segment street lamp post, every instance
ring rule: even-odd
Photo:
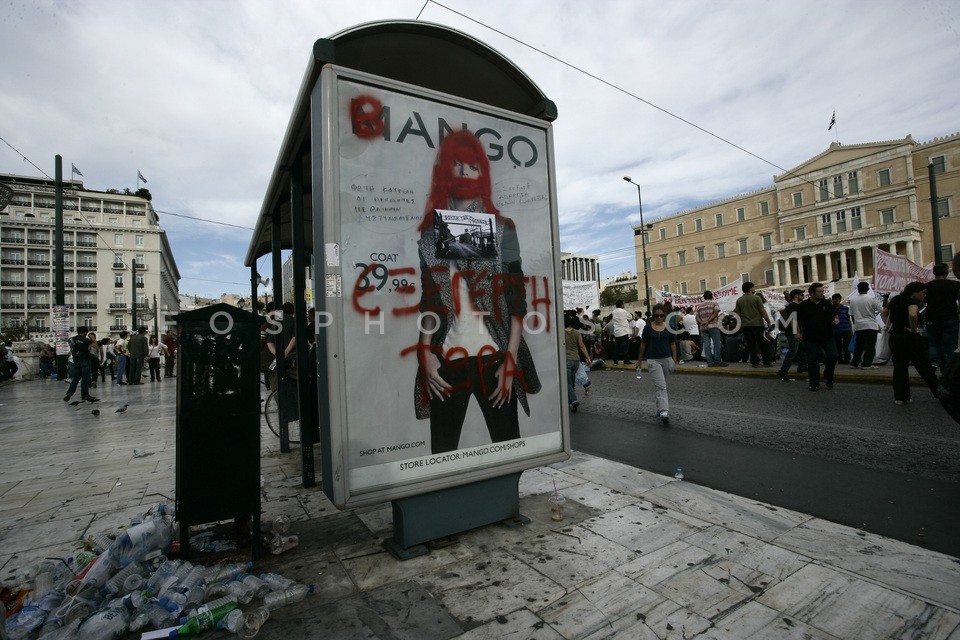
[[[640,216],[641,236],[642,253],[644,277],[644,293],[648,317],[651,313],[651,308],[649,294],[650,291],[648,279],[647,259],[645,241],[647,229],[643,221],[642,202],[641,188],[639,184],[633,182],[630,176],[624,176],[623,180],[637,187],[638,195],[638,200]]]

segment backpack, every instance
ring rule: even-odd
[[[78,363],[82,362],[84,358],[89,358],[90,355],[89,350],[89,342],[84,338],[77,338],[76,336],[70,339],[70,347],[74,362]]]

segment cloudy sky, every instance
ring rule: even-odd
[[[772,177],[820,153],[836,139],[847,144],[912,137],[921,142],[960,130],[957,71],[960,66],[960,5],[955,0],[797,1],[612,0],[576,1],[490,0],[486,2],[403,0],[219,0],[158,2],[143,0],[11,0],[0,13],[0,57],[3,61],[0,138],[0,173],[42,176],[21,154],[52,176],[55,154],[63,155],[66,176],[75,163],[88,189],[135,188],[138,169],[146,177],[181,273],[180,292],[214,296],[224,292],[248,293],[249,271],[242,265],[252,231],[165,214],[179,214],[247,227],[254,226],[314,40],[363,22],[418,18],[464,31],[496,49],[526,72],[559,107],[554,128],[562,250],[599,255],[603,277],[635,269],[631,225],[638,223],[637,190],[620,179],[629,174],[642,185],[645,221],[772,184]],[[835,109],[838,130],[826,130]],[[268,259],[259,271],[269,274]]]

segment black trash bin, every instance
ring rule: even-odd
[[[239,535],[252,534],[252,558],[257,559],[260,529],[260,316],[225,304],[218,304],[177,315],[178,331],[176,445],[176,512],[180,525],[181,557],[189,553],[189,527],[234,518]]]

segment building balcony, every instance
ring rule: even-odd
[[[122,331],[126,331],[128,326],[124,325],[110,325],[108,329],[112,332]]]
[[[115,288],[123,288],[123,283],[121,282],[115,282]]]
[[[83,261],[81,262],[77,262],[74,266],[79,269],[97,269],[97,262],[91,262]]]
[[[50,288],[52,285],[52,283],[44,280],[37,280],[33,281],[28,281],[28,286],[36,288]]]
[[[51,304],[47,303],[32,302],[27,304],[27,309],[50,309]]]
[[[95,288],[97,287],[97,283],[93,282],[78,282],[77,284],[76,282],[76,287],[81,288]]]
[[[109,308],[112,309],[125,309],[128,305],[127,303],[123,302],[115,302],[109,304]]]
[[[125,269],[126,265],[122,262],[115,262],[112,264],[112,268],[117,269]]]
[[[32,333],[45,333],[50,332],[50,329],[43,325],[29,326],[29,331]]]
[[[136,262],[135,261],[136,270],[139,271],[144,271],[148,270],[148,267],[146,263]]]
[[[24,244],[24,238],[21,236],[4,236],[0,238],[0,242],[4,243],[15,244]]]
[[[23,287],[25,283],[23,280],[0,280],[0,286],[9,287]]]
[[[97,309],[98,307],[97,303],[91,302],[83,302],[76,305],[77,309]]]
[[[24,265],[25,261],[21,259],[9,258],[0,258],[0,264],[9,265]]]
[[[27,241],[28,244],[37,245],[50,245],[50,239],[48,238],[38,237],[40,238],[28,238]]]
[[[85,247],[96,247],[96,240],[79,240],[76,242],[76,246]]]
[[[24,309],[24,303],[20,302],[2,302],[0,305],[0,309]]]
[[[51,264],[50,260],[46,259],[28,259],[26,264],[33,266],[50,266]]]

